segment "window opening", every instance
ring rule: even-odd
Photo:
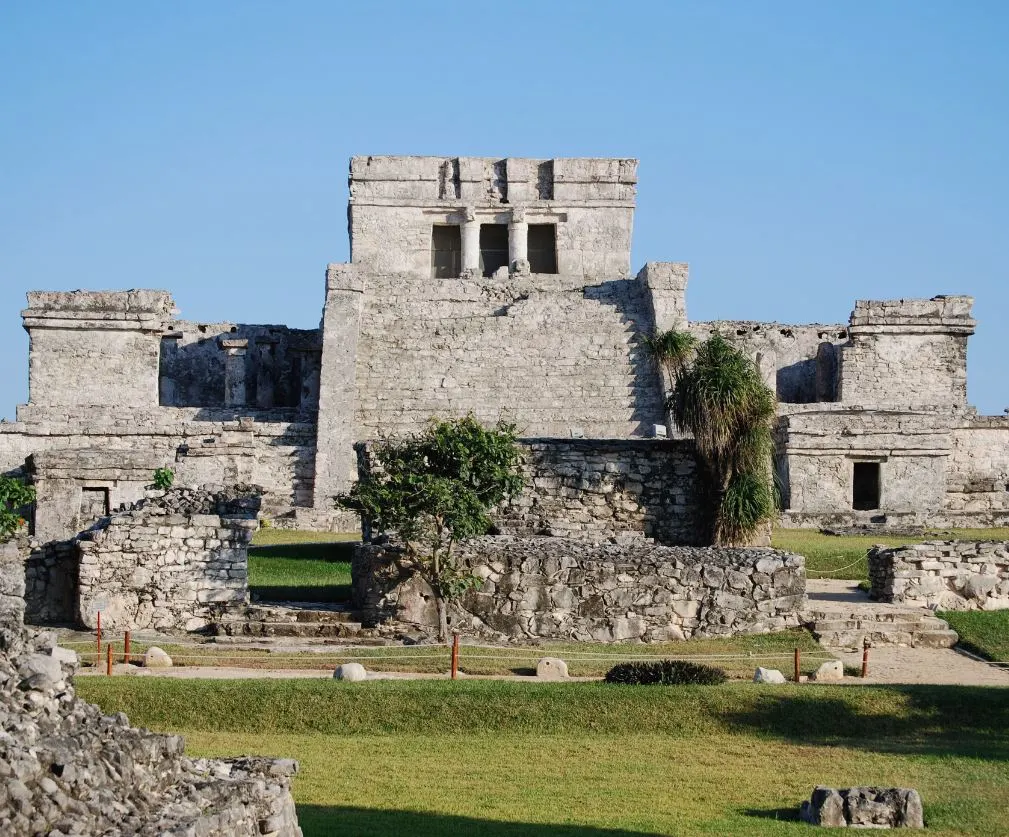
[[[853,467],[853,486],[852,509],[857,510],[874,510],[880,507],[880,462],[854,462]]]
[[[483,276],[487,277],[491,276],[502,267],[509,267],[509,241],[507,224],[481,224],[480,229],[480,268]]]
[[[534,273],[557,274],[556,231],[556,224],[529,224],[528,229],[528,243],[527,248],[530,271]]]
[[[432,231],[432,278],[455,278],[460,276],[462,261],[462,252],[461,229],[460,225],[434,225]]]

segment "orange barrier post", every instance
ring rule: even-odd
[[[868,674],[869,652],[870,644],[868,639],[863,639],[863,651],[862,664],[861,677],[866,678]]]
[[[130,631],[126,630],[124,638],[124,657],[123,661],[126,665],[130,663]]]
[[[96,630],[97,634],[97,644],[96,649],[97,653],[96,666],[100,663],[101,647],[101,612],[98,610],[97,617],[97,626]]]
[[[800,650],[797,646],[794,650],[794,681],[799,684],[800,681]]]
[[[451,661],[451,679],[457,679],[458,671],[459,647],[459,634],[454,632],[453,639]]]
[[[106,647],[107,648],[106,663],[106,671],[107,675],[112,675],[113,657],[113,651],[112,644],[108,643]]]

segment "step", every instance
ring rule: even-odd
[[[861,618],[839,618],[817,619],[812,623],[820,632],[847,631],[900,632],[915,632],[937,630],[947,630],[949,626],[945,621],[934,617],[922,617],[916,621],[884,622]]]
[[[917,648],[949,648],[955,646],[959,638],[956,632],[951,630],[931,630],[906,632],[836,631],[820,631],[814,626],[813,633],[821,645],[830,648],[847,648],[860,649],[867,638],[871,645],[896,645]]]
[[[216,635],[255,637],[329,638],[334,639],[357,636],[363,628],[357,613],[349,605],[305,602],[288,602],[278,603],[262,602],[247,606],[238,612],[232,612],[214,622],[211,629]]]

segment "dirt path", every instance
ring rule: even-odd
[[[999,668],[960,653],[952,649],[921,649],[891,646],[878,646],[870,649],[869,676],[864,681],[859,678],[846,679],[851,683],[933,684],[987,686],[1009,686],[1009,667]],[[831,649],[847,665],[861,667],[862,652],[848,652]]]

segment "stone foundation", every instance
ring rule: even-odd
[[[771,632],[797,626],[806,604],[804,557],[768,549],[665,547],[641,542],[625,544],[595,544],[560,538],[517,538],[504,536],[479,538],[457,547],[459,562],[482,581],[449,608],[452,629],[514,640],[553,639],[582,641],[665,640]],[[368,626],[393,619],[428,629],[437,625],[436,605],[429,586],[416,573],[400,547],[363,544],[356,552],[353,567],[355,603]]]
[[[932,541],[897,548],[873,547],[868,554],[871,597],[880,601],[924,605],[946,610],[965,610],[972,609],[995,610],[1009,608],[1009,542]]]

